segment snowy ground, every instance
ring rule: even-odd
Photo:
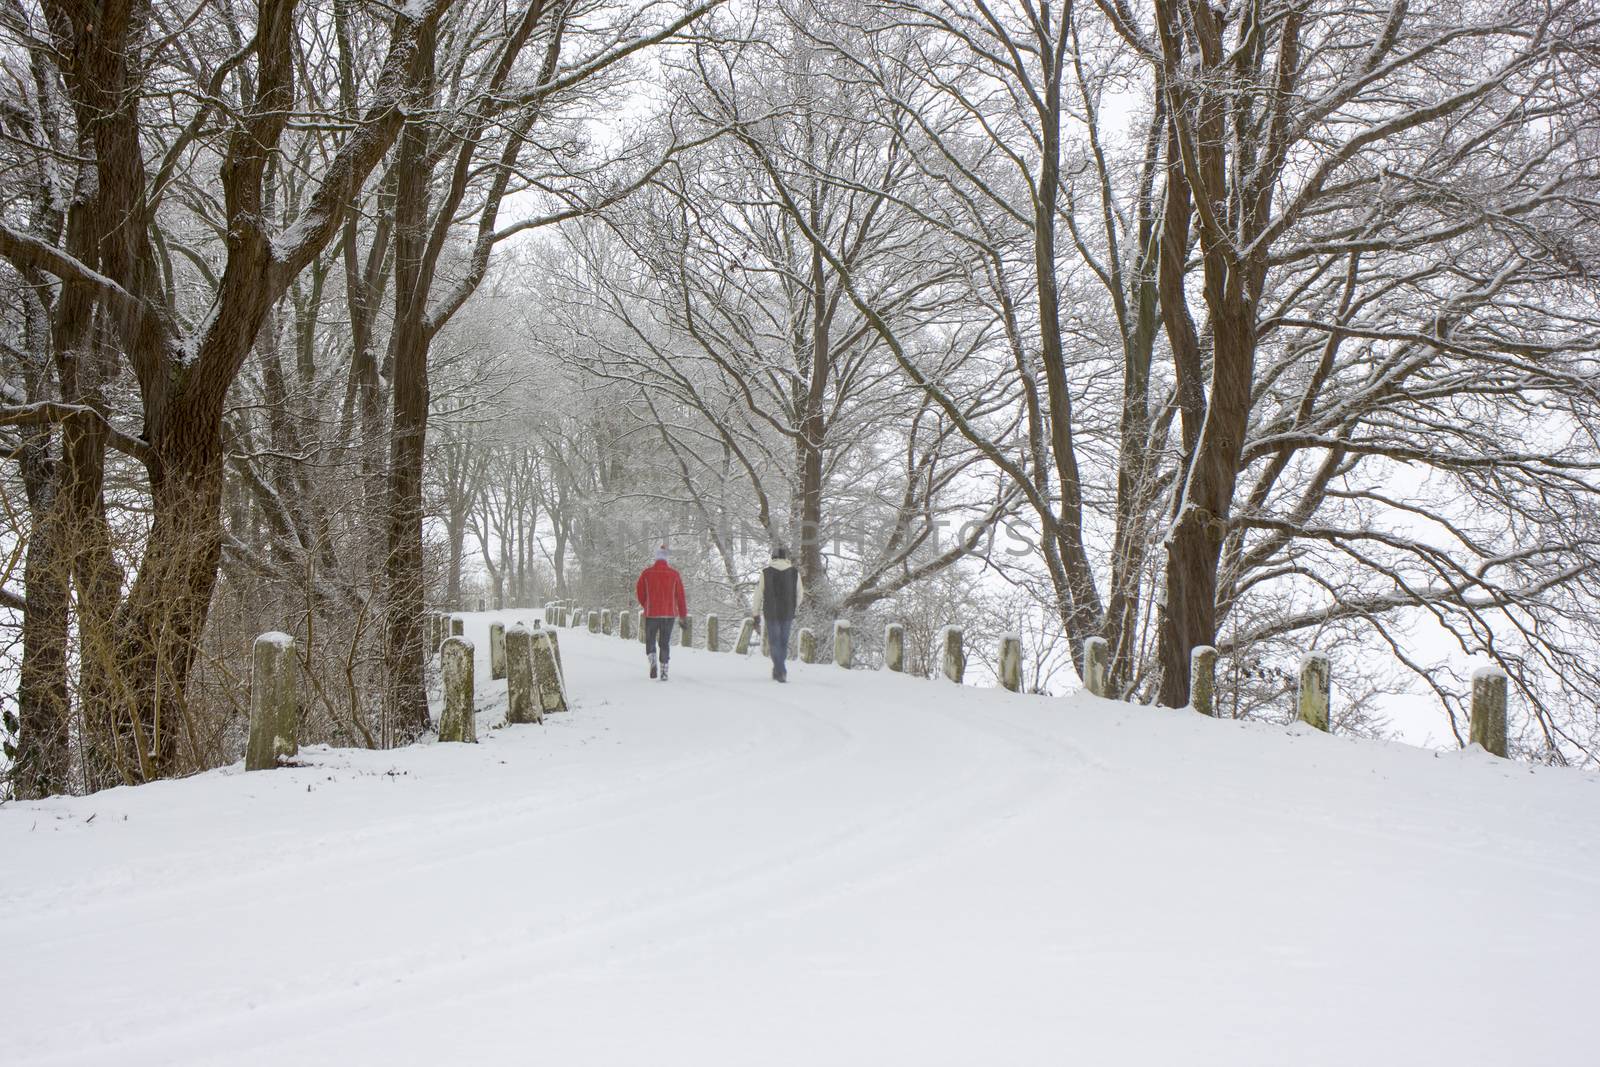
[[[311,749],[305,767],[247,776],[237,767],[180,782],[0,809],[0,964],[6,976],[0,1063],[19,1064],[216,1064],[900,1065],[1591,1064],[1600,977],[1600,777],[1226,722],[1081,698],[1050,700],[828,667],[793,667],[788,687],[772,684],[758,659],[679,651],[669,684],[646,681],[638,645],[566,630],[561,639],[576,710],[538,726],[500,728],[504,684],[486,680],[486,615],[468,621],[480,654],[480,744],[381,752]]]

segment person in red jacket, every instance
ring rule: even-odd
[[[687,620],[688,612],[685,590],[679,572],[667,562],[668,548],[663,544],[656,550],[654,563],[642,572],[636,584],[636,597],[642,609],[644,642],[650,664],[650,677],[666,681],[673,623],[675,619]]]

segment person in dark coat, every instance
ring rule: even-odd
[[[786,682],[786,661],[792,623],[803,596],[803,583],[788,557],[787,549],[780,547],[773,549],[771,561],[763,570],[757,584],[754,600],[756,610],[755,627],[757,633],[765,620],[770,655],[773,663],[772,678],[780,682]]]
[[[687,619],[688,611],[685,592],[680,573],[668,563],[668,547],[663,543],[656,552],[654,563],[642,572],[636,584],[636,597],[642,609],[643,621],[642,631],[650,667],[650,677],[666,681],[674,619]]]

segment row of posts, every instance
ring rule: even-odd
[[[643,632],[642,612],[634,610],[580,609],[572,601],[556,601],[545,607],[544,621],[553,628],[587,626],[588,632],[610,636],[615,631],[623,640],[631,640]],[[941,631],[941,669],[946,678],[958,683],[964,680],[966,661],[961,628],[952,626]],[[1012,635],[1002,639],[1000,656],[1001,682],[1009,690],[1020,691],[1022,681],[1020,639]],[[833,643],[834,663],[846,669],[853,669],[855,644],[852,624],[845,619],[834,623]],[[897,673],[904,670],[904,626],[895,623],[887,625],[885,637],[885,667]],[[817,662],[817,643],[814,631],[803,627],[797,634],[799,660],[808,664]],[[713,652],[722,651],[720,619],[715,613],[704,616],[705,650]],[[753,618],[744,618],[731,649],[737,655],[747,654],[756,637]],[[692,618],[679,620],[679,643],[684,647],[693,647],[695,626]],[[768,634],[764,631],[759,635],[763,654],[768,653]]]
[[[1507,678],[1503,671],[1493,667],[1481,669],[1473,675],[1469,740],[1496,756],[1507,756]],[[1330,729],[1331,668],[1327,654],[1314,651],[1301,658],[1295,708],[1299,720],[1327,733]],[[622,639],[634,639],[636,625],[642,633],[642,619],[638,611],[582,610],[575,601],[558,601],[546,606],[545,621],[552,626],[585,626],[592,632],[610,635],[615,627]],[[1204,715],[1215,716],[1217,649],[1201,645],[1191,653],[1191,706]],[[1093,695],[1110,698],[1109,648],[1105,638],[1093,637],[1084,641],[1084,687]],[[957,684],[963,681],[967,662],[961,627],[944,627],[939,638],[941,674]],[[1003,635],[998,648],[997,676],[1003,689],[1021,692],[1023,679],[1020,636]],[[851,622],[839,619],[833,626],[833,663],[848,670],[854,666],[854,634]],[[897,622],[886,626],[884,645],[885,668],[896,673],[904,670],[905,628]],[[798,631],[798,656],[802,663],[817,663],[817,641],[814,631],[806,627]],[[744,619],[732,650],[741,656],[747,653],[753,639],[753,620]],[[705,615],[706,650],[720,651],[718,615]],[[683,620],[680,643],[688,648],[693,642],[693,620]],[[767,635],[761,635],[763,653],[767,652]]]
[[[492,680],[507,680],[507,722],[511,724],[542,723],[545,714],[567,711],[568,707],[558,635],[535,620],[531,629],[519,622],[508,627],[500,620],[489,623],[489,661]],[[439,653],[444,706],[439,721],[439,739],[443,742],[475,742],[475,647],[462,634],[462,619],[440,613],[429,613],[427,625],[428,645]]]
[[[298,755],[299,709],[299,667],[294,637],[273,631],[257,638],[253,646],[251,681],[251,718],[245,758],[246,770],[270,769]],[[542,723],[544,714],[568,711],[558,634],[534,622],[532,629],[517,622],[508,628],[499,621],[489,624],[491,678],[507,680],[507,723]],[[475,742],[475,647],[464,637],[461,617],[431,611],[424,616],[423,636],[428,655],[439,655],[444,703],[439,724],[439,740],[450,742]]]
[[[614,621],[620,637],[631,640],[642,621],[634,611],[578,610],[569,602],[554,602],[543,609],[548,627],[490,624],[491,677],[508,681],[508,723],[542,722],[544,713],[566,711],[567,703],[556,627],[587,625],[591,632],[611,635]],[[250,731],[246,751],[246,770],[270,768],[298,754],[298,661],[292,636],[277,632],[260,635],[253,649]],[[445,702],[439,729],[441,741],[474,741],[474,647],[462,635],[462,618],[431,612],[425,618],[425,640],[430,653],[439,653]],[[1507,756],[1507,677],[1501,669],[1486,666],[1473,674],[1469,740],[1495,756]],[[1300,660],[1296,701],[1297,719],[1326,733],[1330,728],[1331,667],[1327,654],[1311,651]],[[1202,714],[1215,715],[1217,650],[1201,645],[1191,655],[1191,706]],[[1094,696],[1109,697],[1108,642],[1095,636],[1084,643],[1084,686]],[[966,660],[961,627],[949,626],[940,631],[941,673],[958,684],[964,680]],[[1001,686],[1016,693],[1022,684],[1020,637],[1006,634],[1000,641],[997,667]],[[854,632],[847,619],[834,623],[833,650],[835,664],[848,670],[854,666]],[[885,668],[896,673],[904,670],[904,627],[892,622],[885,630]],[[817,642],[813,631],[805,627],[798,632],[799,657],[802,663],[816,663]],[[747,655],[754,636],[753,620],[745,618],[733,646],[734,654]],[[713,614],[705,617],[706,650],[719,651],[720,620]],[[688,648],[693,642],[692,622],[683,620],[681,643]]]
[[[1496,667],[1484,667],[1473,674],[1469,717],[1469,740],[1492,755],[1505,758],[1508,750],[1506,713],[1508,686],[1506,672]],[[1313,651],[1302,656],[1299,663],[1296,696],[1296,714],[1299,721],[1324,732],[1330,732],[1331,664],[1327,654]],[[1216,714],[1216,668],[1218,653],[1214,647],[1200,646],[1192,650],[1190,682],[1191,706],[1197,711],[1210,717]],[[1108,646],[1104,638],[1090,638],[1085,643],[1085,683],[1088,690],[1097,696],[1108,696]]]

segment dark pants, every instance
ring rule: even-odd
[[[665,664],[669,661],[672,630],[675,619],[671,617],[649,617],[644,620],[644,641],[647,654],[659,656],[660,663]]]
[[[781,676],[786,674],[786,664],[792,619],[770,619],[766,619],[769,651],[775,671]]]

